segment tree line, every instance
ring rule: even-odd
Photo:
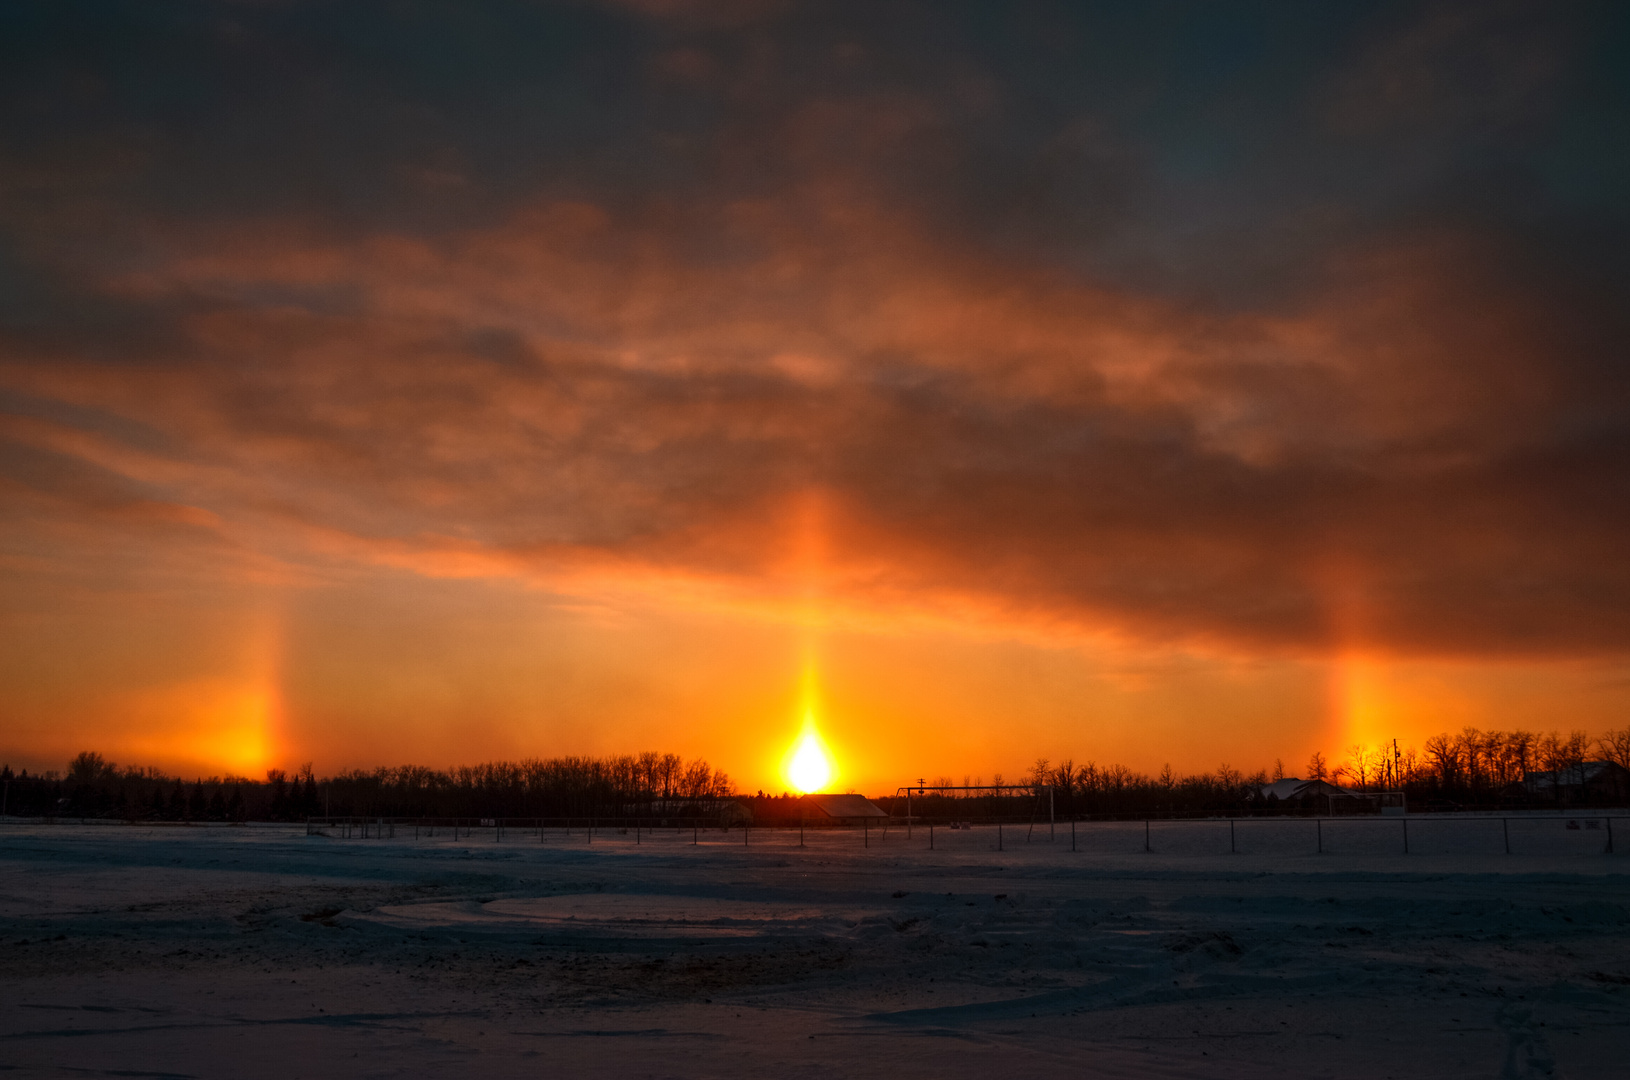
[[[530,817],[683,815],[735,794],[729,776],[703,760],[656,752],[602,757],[578,756],[491,762],[442,770],[413,766],[356,769],[318,780],[309,763],[294,772],[271,768],[263,781],[239,776],[216,776],[186,780],[147,767],[121,767],[88,750],[74,757],[65,774],[17,772],[0,766],[6,813],[17,815],[176,821],[290,821],[325,815],[412,817]]]
[[[74,757],[65,774],[1,771],[5,814],[173,821],[290,821],[325,815],[411,817],[678,817],[717,812],[721,801],[738,798],[729,777],[703,760],[662,753],[522,759],[439,770],[415,765],[352,770],[319,780],[309,764],[294,771],[268,769],[264,781],[236,776],[181,779],[151,768],[122,767],[89,750]],[[1561,804],[1589,761],[1610,761],[1622,769],[1613,787],[1569,794],[1567,800],[1630,800],[1630,726],[1594,738],[1582,732],[1486,731],[1471,727],[1431,736],[1419,747],[1355,744],[1336,762],[1315,751],[1299,778],[1322,779],[1356,791],[1404,791],[1412,808],[1545,808]],[[1247,773],[1224,763],[1214,770],[1179,775],[1169,765],[1152,776],[1117,764],[1040,759],[1012,780],[964,774],[960,786],[984,789],[976,794],[932,791],[959,785],[947,774],[922,783],[928,792],[915,798],[914,813],[953,817],[1009,817],[1037,812],[1044,788],[1057,815],[1114,815],[1248,813],[1265,809],[1262,788],[1288,775],[1283,762]],[[760,817],[790,820],[794,812],[761,795],[741,800],[744,808]],[[1537,773],[1561,780],[1548,786],[1524,783]],[[904,812],[889,792],[878,799],[892,812]]]
[[[1608,761],[1630,773],[1630,726],[1594,738],[1583,732],[1485,731],[1468,726],[1458,733],[1440,733],[1425,740],[1422,748],[1363,744],[1351,745],[1342,759],[1334,763],[1322,752],[1314,752],[1297,778],[1324,780],[1356,792],[1403,791],[1413,808],[1477,808],[1542,809],[1581,799],[1604,798],[1622,803],[1630,798],[1623,774],[1604,791],[1573,793],[1589,761]],[[1055,812],[1061,815],[1125,815],[1257,812],[1266,809],[1262,789],[1289,775],[1283,761],[1248,773],[1224,763],[1215,770],[1179,775],[1168,765],[1153,775],[1110,764],[1040,759],[1024,775],[1007,780],[998,772],[987,783],[982,775],[940,776],[924,781],[914,812],[974,819],[1036,812],[1036,792],[1050,787]],[[1561,781],[1536,788],[1524,783],[1535,774],[1547,774]],[[903,800],[886,799],[891,812],[904,813]],[[935,790],[958,787],[980,790],[937,795]]]

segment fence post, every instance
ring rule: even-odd
[[[929,820],[930,840],[930,850],[934,850],[934,837],[933,822]]]
[[[1322,819],[1316,819],[1318,853],[1322,855]]]
[[[869,849],[869,819],[863,819],[863,847]]]
[[[1614,854],[1614,847],[1612,827],[1612,819],[1610,815],[1606,818],[1607,832],[1607,854]]]
[[[699,835],[699,822],[693,817],[693,846],[697,846]]]
[[[1402,820],[1404,847],[1404,852],[1407,856],[1410,852],[1407,824],[1408,820],[1406,815]]]
[[[998,822],[998,850],[1000,851],[1004,850],[1003,841],[1003,826],[1000,820]]]
[[[1075,817],[1072,813],[1070,824],[1071,832],[1071,851],[1074,852],[1077,850],[1076,843],[1076,824]]]
[[[1508,818],[1502,818],[1503,835],[1504,841],[1505,854],[1510,855],[1509,830]]]
[[[1236,849],[1235,832],[1235,823],[1233,819],[1230,819],[1230,854],[1237,853]]]
[[[1056,823],[1055,802],[1054,795],[1055,789],[1049,786],[1049,842],[1056,838]]]
[[[1146,828],[1145,843],[1145,852],[1148,853],[1151,851],[1150,840],[1150,824],[1148,819],[1146,817],[1145,824]]]

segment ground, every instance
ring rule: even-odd
[[[351,839],[304,835],[304,828],[0,824],[0,1073],[28,1076],[371,1077],[375,1076],[858,1077],[1620,1077],[1630,1073],[1630,856],[1602,854],[1606,832],[1551,819],[1410,821],[1410,855],[1397,821],[1242,823],[1211,822],[1153,825],[1115,825],[1068,829],[944,831],[876,833],[772,833],[674,833],[560,833]]]

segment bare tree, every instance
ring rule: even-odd
[[[1630,725],[1625,728],[1607,731],[1598,741],[1598,750],[1604,759],[1617,764],[1620,768],[1630,772]],[[1624,777],[1621,773],[1616,780],[1616,793],[1621,799],[1625,796],[1624,785]]]
[[[1591,742],[1588,733],[1575,729],[1564,742],[1565,763],[1564,767],[1571,771],[1571,779],[1576,779],[1579,786],[1581,800],[1585,799],[1587,792],[1585,785],[1585,766],[1589,753]]]
[[[105,760],[101,754],[89,751],[83,751],[76,755],[70,763],[66,780],[73,784],[92,785],[99,783],[107,776],[117,772],[117,766]]]
[[[1073,798],[1076,787],[1076,769],[1072,759],[1067,758],[1053,769],[1051,779],[1052,785],[1067,799]]]
[[[1362,744],[1355,744],[1348,749],[1348,761],[1346,769],[1358,788],[1362,790],[1370,786],[1372,770],[1377,756],[1370,749]]]
[[[1458,736],[1449,737],[1453,751],[1459,780],[1474,792],[1484,786],[1485,766],[1485,739],[1482,732],[1468,725]]]
[[[1553,731],[1540,736],[1536,743],[1537,758],[1548,775],[1556,803],[1560,806],[1562,799],[1563,773],[1568,764],[1568,756],[1566,744],[1557,732]]]
[[[1427,739],[1425,745],[1426,758],[1437,773],[1439,785],[1447,791],[1457,784],[1460,773],[1460,759],[1456,741],[1446,734],[1438,734]]]
[[[1030,781],[1031,786],[1039,792],[1040,788],[1048,786],[1050,779],[1050,760],[1045,757],[1037,757],[1032,767]]]

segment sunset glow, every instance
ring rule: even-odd
[[[0,1010],[9,1065],[43,1076],[117,1063],[130,1075],[422,1075],[910,1076],[1098,1075],[1610,1076],[1625,1073],[1630,939],[1600,913],[1623,910],[1630,799],[1630,2],[1453,0],[1327,3],[1082,0],[414,0],[410,3],[23,0],[0,7],[0,870],[6,989],[32,1008]]]
[[[150,5],[119,9],[131,64],[113,63],[67,13],[13,27],[21,128],[5,141],[0,246],[0,763],[57,770],[78,750],[197,774],[459,763],[658,748],[724,768],[743,790],[834,784],[873,790],[928,774],[1020,774],[1038,758],[1113,761],[1146,772],[1249,768],[1464,727],[1605,730],[1630,712],[1630,444],[1619,205],[1604,180],[1616,125],[1591,139],[1592,30],[1398,13],[1302,22],[1215,11],[1241,30],[1188,37],[1136,8],[1099,26],[1090,5],[1007,26],[906,6],[874,23],[816,5],[750,5],[704,18],[708,5],[629,3],[506,8],[466,23],[440,7],[356,54],[345,8],[232,5],[232,27],[181,41]],[[451,39],[470,51],[434,78],[420,70]],[[309,54],[334,68],[295,79],[282,58]],[[789,753],[785,718],[818,717]],[[1229,41],[1256,42],[1241,82]],[[540,41],[594,63],[531,56]]]
[[[811,719],[806,721],[805,727],[794,746],[786,766],[786,779],[799,794],[824,791],[831,782],[835,772],[832,760]]]

